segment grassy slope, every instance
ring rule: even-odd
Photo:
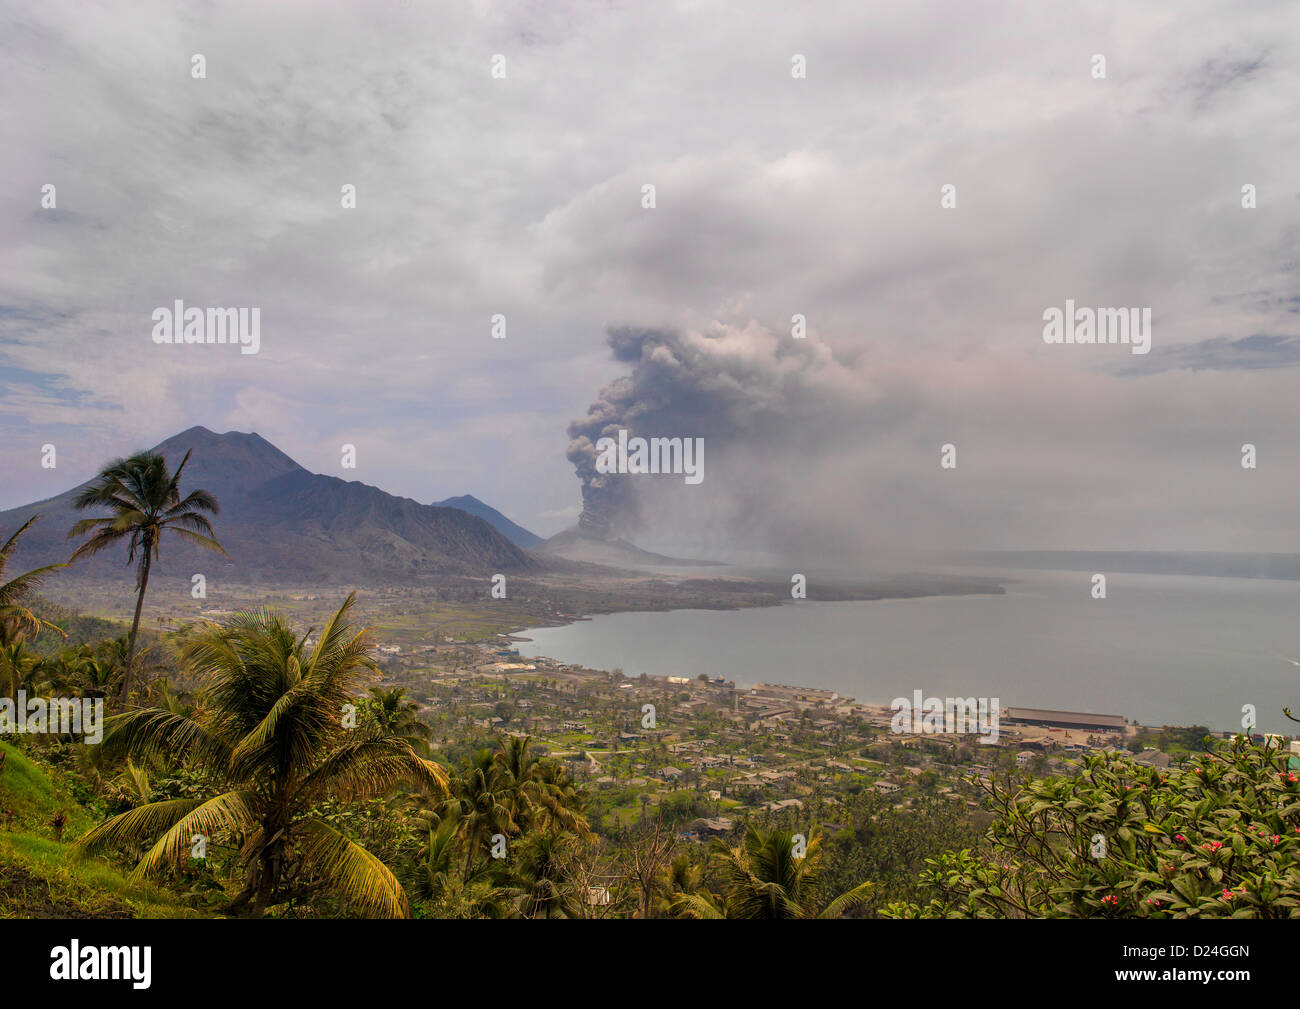
[[[0,773],[0,918],[52,917],[57,918],[107,917],[173,918],[202,916],[156,886],[128,882],[121,870],[102,859],[75,861],[69,857],[70,843],[94,823],[53,773],[32,762],[7,743],[0,742],[5,761]],[[62,840],[57,839],[50,821],[61,811],[67,818]]]

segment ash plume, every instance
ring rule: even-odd
[[[822,479],[814,471],[850,433],[861,429],[882,399],[867,376],[863,359],[841,360],[820,340],[792,338],[752,323],[742,328],[717,323],[704,332],[652,328],[610,327],[606,338],[615,360],[630,365],[630,372],[603,387],[583,418],[570,422],[568,455],[582,484],[583,506],[578,529],[599,538],[691,529],[703,537],[768,538],[773,526]],[[703,438],[707,449],[707,474],[701,487],[684,487],[680,479],[600,473],[596,471],[597,439],[616,436],[621,427],[632,437]]]

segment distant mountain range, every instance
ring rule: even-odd
[[[543,538],[520,526],[495,509],[471,495],[461,495],[433,503],[433,507],[454,508],[482,518],[513,543],[522,549],[529,549],[543,542]]]
[[[312,473],[256,433],[217,433],[195,426],[153,447],[174,467],[192,450],[181,484],[182,494],[202,487],[216,496],[222,509],[213,519],[214,531],[231,558],[207,552],[176,538],[164,543],[157,573],[187,577],[194,572],[219,573],[228,578],[291,583],[381,583],[399,578],[407,581],[452,574],[486,577],[498,572],[532,570],[542,566],[493,523],[463,506],[425,505],[359,482]],[[0,534],[6,537],[36,512],[43,516],[22,538],[11,571],[66,560],[80,540],[66,540],[68,530],[79,519],[103,512],[77,512],[71,504],[84,484],[44,501],[0,512]],[[125,563],[125,548],[78,561],[75,569],[97,574],[120,573]],[[474,503],[518,534],[531,535],[473,497],[451,499]]]

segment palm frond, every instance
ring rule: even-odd
[[[214,537],[201,535],[200,533],[170,525],[168,527],[172,533],[197,544],[207,550],[229,556],[225,549]]]
[[[333,890],[354,906],[383,916],[404,918],[409,916],[409,900],[399,881],[383,862],[365,849],[331,827],[318,820],[308,820],[299,825],[306,841],[299,847],[299,854],[305,868],[316,875],[329,881]]]
[[[315,800],[329,796],[353,799],[383,794],[399,783],[411,784],[436,797],[447,795],[449,784],[447,772],[440,765],[417,756],[406,741],[392,737],[346,743],[336,749],[300,783],[299,792],[304,799]]]
[[[831,901],[818,917],[825,918],[839,918],[847,911],[860,907],[869,902],[876,886],[871,882],[865,882],[850,890]]]
[[[146,708],[111,716],[106,723],[106,735],[102,745],[109,753],[123,753],[148,763],[156,761],[174,762],[184,758],[196,758],[215,768],[225,768],[229,765],[230,746],[195,716],[175,713],[164,708]]]
[[[88,831],[71,846],[70,853],[74,859],[84,858],[106,848],[119,848],[150,839],[170,828],[187,814],[202,804],[203,799],[179,798],[144,804],[113,817]]]
[[[194,835],[209,838],[224,830],[238,833],[255,825],[256,821],[250,805],[256,799],[251,791],[232,791],[207,799],[175,821],[144,856],[132,872],[132,878],[140,879],[169,865],[178,867],[188,862]]]
[[[702,895],[695,894],[677,893],[671,906],[674,914],[680,917],[699,919],[724,919],[726,915],[721,907],[712,900]]]

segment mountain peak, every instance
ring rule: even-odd
[[[221,512],[213,519],[215,532],[228,554],[219,559],[186,542],[168,542],[159,561],[159,574],[184,575],[194,571],[220,572],[227,576],[287,581],[385,583],[391,581],[526,570],[539,564],[480,515],[465,514],[472,506],[438,508],[395,496],[360,482],[311,473],[257,433],[230,431],[220,434],[198,425],[164,440],[149,451],[163,455],[172,469],[192,451],[182,479],[182,492],[204,489],[218,498]],[[66,540],[67,529],[87,515],[75,508],[76,487],[46,501],[0,513],[0,530],[12,530],[38,510],[44,517],[19,543],[20,567],[64,561],[72,548]],[[123,557],[107,554],[79,561],[66,578],[90,571],[101,576],[120,571]]]
[[[435,506],[442,507],[454,507],[463,508],[466,506],[476,506],[484,508],[490,507],[483,502],[472,495],[459,495],[461,496],[450,497],[435,503]]]
[[[454,508],[483,519],[515,545],[524,550],[542,543],[542,538],[515,523],[497,510],[471,495],[462,495],[434,502],[433,507]]]
[[[204,487],[206,483],[225,485],[235,484],[245,491],[249,491],[285,473],[304,469],[296,461],[256,433],[233,431],[218,434],[202,426],[194,426],[155,445],[150,451],[164,455],[172,466],[177,465],[186,452],[194,452],[186,469],[187,485]]]

